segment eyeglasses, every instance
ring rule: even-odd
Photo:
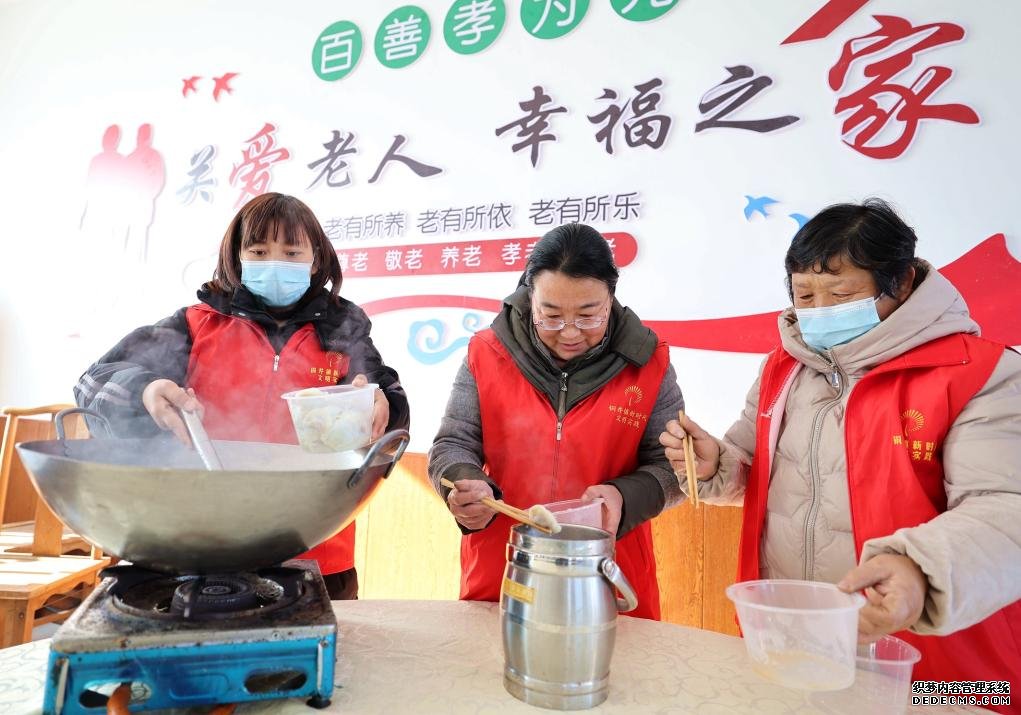
[[[545,318],[534,321],[535,326],[544,330],[551,331],[557,331],[561,330],[570,324],[580,330],[585,330],[598,328],[606,321],[606,317],[592,317],[588,318],[581,318],[568,323],[561,319],[547,319]]]
[[[569,323],[561,319],[540,318],[532,322],[538,328],[548,331],[560,331],[568,325],[572,325],[579,330],[588,330],[597,328],[601,326],[606,322],[608,315],[598,317],[585,317],[574,320]]]

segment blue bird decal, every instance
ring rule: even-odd
[[[757,212],[764,217],[768,217],[768,213],[766,209],[770,204],[778,203],[778,201],[768,196],[764,196],[754,197],[750,195],[745,195],[747,203],[744,209],[744,215],[747,220],[751,220],[752,215]]]

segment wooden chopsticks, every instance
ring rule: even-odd
[[[683,440],[684,455],[685,467],[689,497],[694,507],[698,508],[700,504],[698,493],[698,481],[696,473],[696,463],[692,437],[685,428],[685,436]],[[685,420],[685,414],[683,410],[678,411],[679,421]]]
[[[545,533],[549,534],[553,533],[552,529],[548,526],[536,522],[529,516],[528,512],[507,504],[501,500],[497,500],[487,497],[485,497],[480,500],[482,504],[517,521],[537,529]],[[450,489],[456,489],[454,483],[445,478],[441,478],[440,483],[444,486]]]

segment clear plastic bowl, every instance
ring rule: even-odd
[[[320,388],[312,388],[285,393],[282,397],[287,401],[299,443],[308,452],[337,452],[360,448],[369,443],[371,435],[374,395],[377,385],[369,384],[361,387],[343,385]]]
[[[754,671],[766,679],[784,686],[804,690],[825,691],[846,689],[855,681],[858,611],[866,601],[861,594],[846,594],[829,583],[789,580],[758,580],[733,584],[726,589],[726,594],[735,604],[747,651]]]
[[[857,671],[854,683],[848,688],[840,691],[811,694],[811,702],[827,712],[836,713],[858,712],[873,715],[902,715],[909,705],[911,678],[914,664],[920,660],[921,654],[916,648],[901,639],[888,635],[871,644],[858,645],[856,660]]]
[[[555,517],[558,523],[603,528],[602,511],[603,499],[596,499],[590,502],[583,502],[580,498],[549,503],[544,505]]]

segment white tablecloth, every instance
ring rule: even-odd
[[[333,602],[339,625],[338,660],[335,679],[338,686],[327,712],[364,715],[402,713],[482,714],[552,712],[526,705],[507,694],[502,685],[503,662],[498,604],[450,601],[359,601]],[[809,695],[765,682],[750,669],[742,641],[735,637],[663,623],[621,616],[612,666],[609,699],[589,712],[596,714],[701,713],[712,715],[821,712]],[[41,712],[48,639],[0,651],[0,715],[35,715]],[[287,713],[291,715],[313,715],[301,698],[241,705],[236,713]],[[914,715],[979,712],[978,708],[925,706],[907,709]],[[209,708],[194,710],[204,714]]]

